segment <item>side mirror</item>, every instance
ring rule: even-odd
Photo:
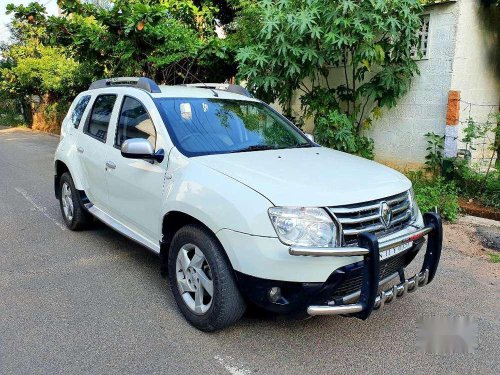
[[[314,135],[313,135],[309,133],[305,133],[305,135],[310,141],[315,142],[315,138]]]
[[[121,155],[126,158],[135,159],[140,159],[152,161],[162,162],[164,158],[164,153],[163,149],[158,150],[156,153],[148,140],[141,138],[133,138],[127,140],[123,142],[121,149]]]

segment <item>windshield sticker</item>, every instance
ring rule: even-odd
[[[181,117],[185,120],[191,120],[192,118],[192,111],[191,104],[189,103],[181,103],[180,106]]]

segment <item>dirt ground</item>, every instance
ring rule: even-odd
[[[456,260],[458,267],[470,267],[476,258],[483,260],[481,268],[475,267],[480,277],[487,279],[494,280],[495,285],[500,279],[500,263],[492,263],[489,253],[500,254],[500,222],[466,215],[461,217],[456,223],[446,223],[444,226],[444,248],[452,248],[466,256]]]
[[[500,219],[500,212],[492,207],[486,207],[475,201],[462,198],[459,198],[459,203],[462,211],[469,215],[486,218],[499,221]]]

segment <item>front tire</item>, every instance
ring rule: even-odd
[[[224,250],[211,232],[201,225],[192,224],[181,228],[175,235],[171,243],[169,251],[168,270],[169,284],[179,309],[190,324],[203,331],[209,332],[221,329],[233,324],[240,319],[247,307],[237,287],[233,274],[232,268],[224,255]]]
[[[75,187],[71,176],[69,172],[65,172],[60,178],[59,189],[60,205],[61,211],[65,224],[70,230],[77,231],[85,228],[91,220],[90,214],[85,209],[78,198],[78,192]]]

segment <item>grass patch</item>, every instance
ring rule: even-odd
[[[492,207],[493,209],[500,210],[500,170],[491,169],[488,175],[476,171],[468,165],[465,160],[458,159],[454,161],[453,170],[448,172],[450,178],[454,180],[460,195],[468,199],[472,199],[487,207]]]
[[[421,171],[413,171],[408,173],[408,177],[412,182],[416,200],[421,212],[437,212],[444,218],[452,222],[457,220],[460,208],[459,206],[458,199],[457,189],[454,183],[447,181],[441,177],[431,177],[427,176]]]
[[[490,253],[489,252],[490,260],[493,263],[500,263],[500,254]]]

